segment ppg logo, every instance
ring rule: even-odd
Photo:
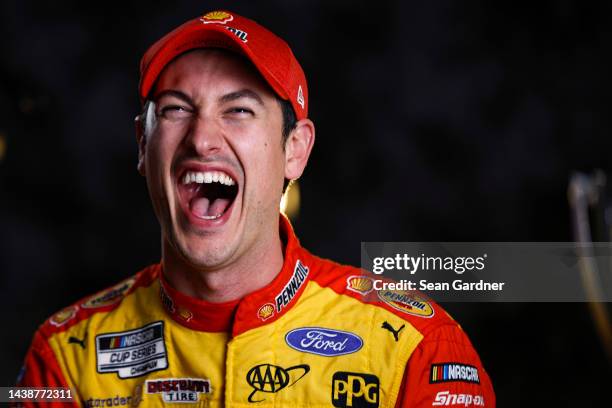
[[[333,375],[332,382],[332,400],[333,406],[343,408],[347,407],[368,408],[375,408],[379,406],[379,379],[374,375],[357,373],[341,372],[337,372]]]

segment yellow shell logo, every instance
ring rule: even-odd
[[[380,299],[395,309],[403,312],[409,314],[428,318],[434,315],[434,310],[430,304],[414,294],[406,291],[385,290],[381,290],[377,292]]]
[[[233,16],[225,11],[214,11],[204,14],[200,19],[204,24],[212,23],[224,24],[233,20]]]
[[[50,323],[58,327],[64,324],[76,316],[77,308],[76,306],[70,306],[58,312],[50,318]]]
[[[266,320],[271,317],[274,313],[274,305],[270,303],[265,304],[259,308],[258,313],[258,317],[262,320]]]
[[[188,322],[193,318],[193,316],[192,312],[188,310],[183,308],[179,308],[177,312],[178,316],[184,320]]]
[[[347,289],[365,295],[372,291],[373,287],[373,283],[372,279],[366,276],[350,276],[347,280]]]
[[[107,306],[111,305],[120,301],[128,290],[132,287],[135,282],[135,278],[130,278],[122,282],[91,297],[82,304],[82,308],[95,308]]]

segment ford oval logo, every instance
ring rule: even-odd
[[[353,353],[361,349],[363,345],[363,340],[358,336],[352,333],[343,331],[318,327],[305,327],[292,330],[286,334],[285,339],[286,343],[291,347],[299,351],[330,357]]]

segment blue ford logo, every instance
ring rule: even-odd
[[[286,334],[285,339],[286,343],[291,347],[299,351],[325,356],[335,356],[353,353],[361,349],[363,345],[363,340],[358,336],[352,333],[343,331],[316,327],[305,327],[292,330]]]

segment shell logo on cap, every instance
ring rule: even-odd
[[[215,23],[220,24],[224,24],[228,22],[233,20],[233,16],[225,11],[213,11],[207,13],[203,15],[200,19],[204,24]]]
[[[275,307],[274,309],[274,305],[270,303],[265,304],[259,308],[258,313],[257,313],[259,318],[264,321],[271,317],[274,313]]]
[[[373,282],[372,278],[365,276],[360,276],[354,275],[347,278],[347,289],[365,296],[373,290]]]

